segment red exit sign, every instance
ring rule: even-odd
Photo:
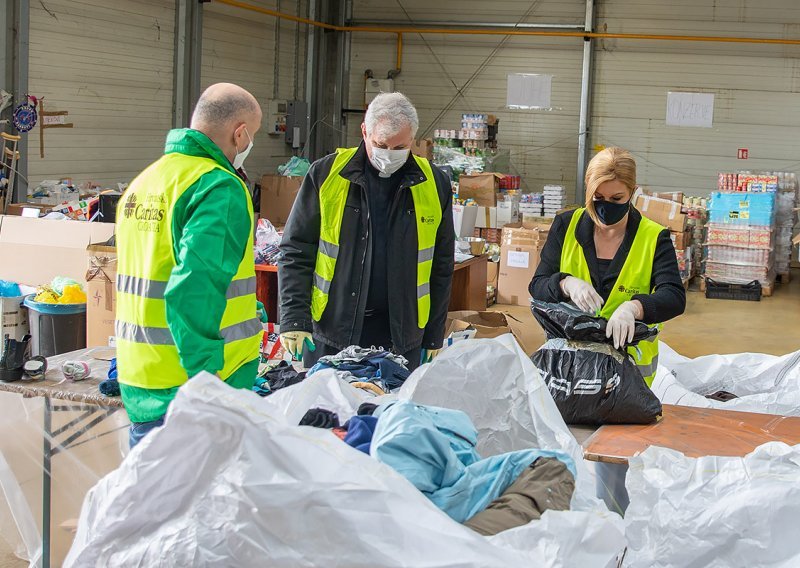
[[[738,148],[737,158],[743,160],[748,159],[749,151],[747,148]]]

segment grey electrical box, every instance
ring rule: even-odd
[[[307,136],[307,121],[308,107],[306,101],[291,101],[287,102],[285,142],[294,148],[299,148],[305,143]]]

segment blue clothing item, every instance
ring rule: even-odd
[[[107,376],[107,378],[112,379],[117,379],[117,360],[116,358],[112,358]]]
[[[428,406],[417,405],[410,401],[402,401],[378,407],[376,411],[378,422],[371,444],[371,456],[388,465],[405,477],[437,506],[457,522],[462,523],[483,510],[496,499],[539,457],[554,457],[563,462],[575,477],[577,469],[570,455],[560,451],[538,450],[523,450],[482,459],[475,449],[477,432],[467,415],[460,411]]]
[[[107,375],[107,379],[101,382],[98,386],[99,391],[104,395],[109,397],[120,396],[121,392],[117,378],[117,362],[116,358],[113,358],[110,363],[110,368]]]
[[[387,357],[388,352],[378,352],[358,361],[330,362],[319,361],[308,371],[307,376],[311,376],[318,371],[326,369],[335,369],[349,375],[348,379],[352,382],[362,381],[377,383],[386,393],[401,387],[410,374],[409,370]]]
[[[129,443],[131,450],[152,430],[163,425],[164,421],[164,416],[154,421],[139,423],[131,423],[129,433]]]
[[[344,442],[358,450],[370,455],[370,447],[373,436],[378,420],[376,417],[368,415],[359,415],[351,418],[345,426],[347,433],[344,439]]]

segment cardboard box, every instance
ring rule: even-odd
[[[458,197],[461,199],[473,199],[478,206],[490,208],[496,206],[496,193],[499,188],[499,181],[503,176],[502,174],[492,173],[481,173],[479,174],[466,175],[462,174],[459,179],[459,192]]]
[[[692,233],[690,231],[682,232],[676,232],[672,231],[671,234],[671,238],[676,249],[677,250],[685,250],[690,246],[691,242]]]
[[[683,192],[655,192],[647,190],[643,190],[645,195],[657,198],[675,202],[681,204],[683,203],[684,197]]]
[[[681,212],[681,204],[671,201],[643,195],[636,196],[635,206],[643,215],[665,227],[676,232],[684,232],[686,227],[686,221],[687,215]]]
[[[302,177],[292,177],[276,175],[264,175],[261,179],[261,191],[260,212],[261,218],[267,218],[274,226],[285,225],[287,221],[303,179]]]
[[[8,205],[7,215],[20,216],[25,216],[30,217],[34,211],[38,212],[36,216],[43,216],[51,212],[53,206],[34,203],[13,203]]]
[[[511,223],[517,223],[519,220],[519,203],[518,199],[512,199],[508,200],[497,200],[497,223],[499,228]]]
[[[542,248],[547,238],[548,229],[540,228],[526,228],[518,224],[505,227],[502,232],[501,247],[501,257],[498,278],[498,303],[515,305],[528,306],[530,301],[530,296],[528,288],[538,265]]]
[[[477,215],[475,225],[475,227],[482,228],[498,228],[497,207],[482,207],[477,207]]]
[[[1,216],[0,221],[0,278],[32,286],[48,283],[56,276],[68,277],[84,283],[86,274],[86,250],[90,243],[106,242],[114,233],[115,225],[108,223],[94,223],[65,220],[52,220],[11,216]]]
[[[466,206],[453,204],[452,208],[454,220],[454,227],[457,238],[473,236],[479,208],[476,206]]]
[[[507,333],[511,333],[526,353],[531,354],[538,348],[536,336],[525,324],[511,315],[506,313],[490,311],[458,311],[449,312],[446,327],[445,339],[455,332],[471,329],[476,331],[474,339],[498,337]]]
[[[87,347],[115,347],[116,284],[117,262],[116,247],[99,244],[93,244],[87,247],[88,263],[86,275],[87,287]]]
[[[416,155],[427,159],[432,162],[433,158],[433,148],[434,144],[432,139],[426,138],[427,139],[415,140],[411,147],[411,152]]]
[[[499,262],[491,262],[491,261],[487,263],[487,285],[497,287],[498,282],[499,268]]]

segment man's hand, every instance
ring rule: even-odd
[[[441,349],[421,349],[421,359],[420,364],[424,364],[430,362],[440,353]]]
[[[301,360],[304,348],[306,348],[313,353],[316,349],[311,333],[305,332],[288,332],[286,333],[280,334],[281,345],[290,353],[295,360]]]

